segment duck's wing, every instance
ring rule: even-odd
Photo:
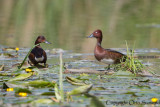
[[[43,56],[44,58],[43,63],[46,63],[47,59],[47,56],[45,51],[43,51]]]
[[[37,64],[37,61],[35,59],[35,55],[31,52],[28,57],[30,61],[29,62],[31,61],[32,64]]]
[[[112,59],[116,61],[113,63],[120,63],[122,61],[123,63],[126,59],[128,57],[124,54],[120,52],[113,50],[109,49],[105,49],[107,54],[105,57],[108,59]]]
[[[115,54],[119,54],[123,56],[127,56],[126,55],[118,51],[110,49],[104,49],[107,51]]]

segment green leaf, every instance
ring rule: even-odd
[[[52,104],[54,102],[50,99],[39,99],[35,100],[31,103],[34,104],[38,104],[36,103],[41,104]]]
[[[72,90],[73,91],[66,93],[69,95],[75,95],[87,93],[91,90],[93,85],[91,84],[89,85],[87,85],[81,86]]]
[[[40,80],[34,80],[36,81],[32,81],[25,83],[25,86],[29,86],[33,87],[38,88],[50,87],[54,87],[55,86],[55,82],[51,82]]]
[[[32,73],[24,73],[26,74],[21,74],[9,80],[9,82],[14,81],[18,81],[26,79],[32,76]]]
[[[30,94],[31,94],[31,91],[29,89],[23,88],[14,88],[15,92],[15,94],[18,94],[20,92],[24,92]]]
[[[118,71],[112,75],[119,76],[136,76],[129,71],[124,71],[120,70]]]
[[[0,65],[0,71],[3,71],[4,69],[4,64],[2,65]]]
[[[147,85],[133,85],[135,86],[131,86],[128,88],[133,89],[151,89],[151,87]]]
[[[136,94],[136,92],[133,92],[129,91],[123,94],[129,94],[133,96],[131,97],[138,97]]]
[[[55,90],[56,99],[60,101],[61,101],[60,89],[59,91],[58,87],[56,83],[54,88]]]
[[[89,107],[105,107],[105,105],[95,96],[88,94],[86,94],[84,95],[90,98],[91,98],[90,104]]]
[[[145,80],[138,81],[141,82],[149,82],[151,80],[147,79]]]
[[[88,85],[86,84],[81,80],[71,77],[66,76],[66,80],[73,85]]]
[[[96,87],[91,90],[106,90],[106,88],[102,87]]]
[[[55,96],[55,93],[53,92],[45,92],[40,95],[49,96]]]

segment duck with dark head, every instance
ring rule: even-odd
[[[94,51],[94,55],[97,60],[104,63],[109,64],[108,70],[109,68],[110,70],[110,64],[117,64],[121,62],[122,61],[124,62],[127,56],[117,51],[109,49],[104,49],[101,45],[102,40],[103,36],[102,35],[102,31],[98,29],[99,30],[95,30],[90,36],[87,37],[90,38],[96,38],[97,40],[97,41]]]
[[[38,36],[35,42],[35,46],[36,45],[38,46],[34,47],[29,55],[29,64],[32,65],[32,63],[35,67],[38,63],[44,63],[45,67],[46,65],[47,57],[46,53],[42,48],[40,45],[41,42],[42,43],[52,44],[46,40],[44,36]],[[38,43],[39,45],[37,45]]]

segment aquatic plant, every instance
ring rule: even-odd
[[[129,71],[133,73],[135,75],[139,73],[140,71],[141,73],[144,68],[144,66],[139,59],[134,56],[134,46],[131,51],[129,50],[128,45],[126,40],[127,55],[126,59],[123,63],[121,60],[121,63],[117,65],[116,64],[116,68],[115,66],[116,70]]]
[[[58,101],[59,99],[59,102],[64,102],[64,95],[63,82],[63,64],[62,53],[60,53],[60,58],[59,56],[60,60],[59,58],[60,62],[60,66],[59,73],[59,89],[56,83],[55,86],[54,90],[55,88],[55,94]]]

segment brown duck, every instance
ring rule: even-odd
[[[104,49],[101,45],[102,40],[103,36],[102,35],[102,31],[98,29],[99,30],[95,30],[90,36],[87,37],[90,38],[96,38],[97,40],[97,41],[94,51],[94,55],[97,60],[104,63],[109,64],[109,66],[110,68],[110,64],[117,64],[121,62],[121,61],[125,61],[125,60],[127,56],[117,51],[109,49]]]
[[[35,66],[39,63],[44,63],[44,65],[46,65],[47,57],[46,53],[42,48],[39,43],[43,43],[52,44],[50,42],[46,41],[45,37],[43,36],[38,36],[35,42],[35,45],[39,44],[39,45],[32,49],[31,53],[29,55],[29,61],[30,65],[34,64]]]

